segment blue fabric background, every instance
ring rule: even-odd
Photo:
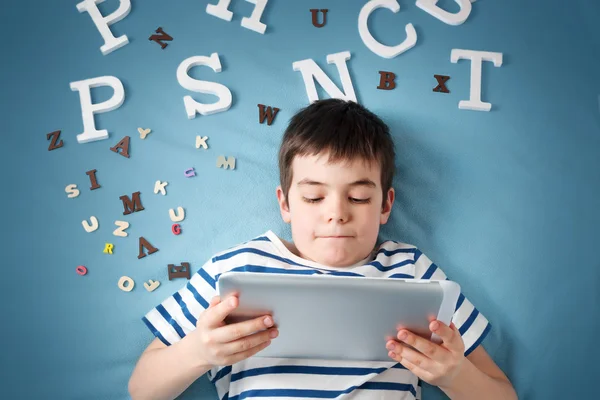
[[[76,1],[30,1],[1,6],[3,39],[1,64],[3,257],[2,308],[2,398],[127,399],[127,383],[137,358],[153,338],[140,317],[186,282],[182,280],[167,281],[167,264],[190,261],[194,273],[210,255],[270,229],[290,239],[289,227],[280,220],[275,198],[277,149],[288,119],[308,101],[300,72],[293,71],[292,62],[311,58],[341,87],[336,67],[326,63],[326,55],[350,50],[349,68],[358,100],[389,123],[397,143],[397,197],[390,223],[381,230],[381,238],[414,243],[462,287],[466,295],[495,326],[483,345],[515,385],[521,399],[591,398],[597,393],[596,381],[600,263],[598,258],[600,114],[600,4],[592,0],[531,2],[478,0],[464,25],[448,26],[416,7],[413,0],[401,0],[399,14],[380,8],[368,20],[375,38],[391,46],[405,39],[404,25],[412,21],[419,35],[416,47],[393,59],[384,59],[369,51],[359,38],[357,22],[363,0],[269,1],[261,21],[269,25],[264,36],[240,26],[241,18],[252,13],[253,4],[239,0],[232,1],[233,22],[226,22],[204,12],[209,0],[133,1],[131,14],[111,27],[115,35],[127,34],[130,44],[103,57],[99,49],[103,41],[88,13],[78,14]],[[71,92],[69,82],[112,74],[124,83],[126,100],[118,110],[96,116],[97,129],[109,129],[110,139],[79,145],[75,136],[83,131],[78,92]],[[191,76],[224,84],[233,92],[233,105],[228,112],[187,120],[182,98],[188,94],[200,102],[213,103],[216,97],[189,92],[177,84],[176,69],[185,58],[218,52],[224,69],[218,74],[205,67],[194,68]],[[483,100],[493,103],[492,112],[458,110],[458,102],[469,98],[470,61],[449,62],[452,48],[503,52],[504,64],[499,68],[483,63]],[[203,376],[181,398],[215,399],[215,390]],[[119,196],[140,192],[145,210],[125,217]],[[182,206],[187,210],[180,237],[172,235],[168,209]],[[272,126],[258,124],[258,103],[281,108]],[[311,25],[310,8],[329,8],[328,24],[319,30]],[[175,39],[164,50],[147,38],[160,26]],[[378,90],[379,70],[396,72],[396,90]],[[129,160],[108,150],[126,135],[132,136]],[[138,238],[142,235],[160,250],[138,261]],[[434,93],[434,74],[450,75],[449,94]],[[47,133],[62,129],[63,148],[48,152]],[[238,158],[235,171],[219,169],[214,165],[219,154]],[[116,288],[122,274],[135,279],[136,287],[129,294]],[[126,239],[113,236],[115,219],[131,223]],[[88,235],[80,224],[94,214],[99,219],[100,229]],[[91,191],[85,171],[96,169],[100,189]],[[153,194],[155,180],[169,181],[166,196]],[[424,385],[425,399],[446,398],[437,388]],[[96,103],[111,97],[112,91],[102,87],[92,93]],[[208,150],[194,148],[196,135],[209,136]],[[74,182],[82,194],[69,200],[64,188]],[[117,1],[109,0],[99,6],[105,15],[116,9]],[[151,278],[162,284],[151,294],[142,285]],[[153,133],[141,141],[136,128],[151,128]],[[115,243],[114,255],[102,254],[106,242]],[[74,272],[79,264],[90,270],[83,278]],[[443,0],[438,5],[457,11],[455,2]],[[185,179],[183,171],[194,166],[197,176]]]

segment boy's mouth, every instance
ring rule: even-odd
[[[321,236],[321,238],[325,238],[338,239],[346,238],[350,238],[353,236],[339,235],[333,235],[331,236]]]

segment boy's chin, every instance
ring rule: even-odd
[[[345,253],[339,254],[340,253],[332,254],[322,254],[318,262],[323,265],[328,266],[341,268],[350,266],[355,264],[363,258],[357,258],[353,253],[347,252],[349,253]]]

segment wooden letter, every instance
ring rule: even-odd
[[[127,215],[133,212],[137,212],[145,209],[141,204],[140,193],[139,191],[132,194],[133,200],[132,200],[126,195],[120,196],[120,200],[122,200],[124,207],[124,211],[123,215]]]
[[[50,145],[48,149],[49,151],[52,150],[59,148],[63,146],[63,143],[62,138],[58,144],[57,143],[57,139],[58,141],[61,132],[59,129],[58,131],[52,132],[47,134],[47,140],[49,140],[52,136],[52,140]]]
[[[378,89],[387,90],[391,90],[395,88],[396,86],[395,80],[396,76],[393,72],[379,71],[380,75],[380,83],[378,87],[377,86]]]
[[[168,274],[169,280],[176,278],[184,277],[188,279],[189,280],[191,276],[190,269],[190,264],[187,262],[182,262],[182,266],[176,266],[173,264],[169,264],[168,267]]]
[[[158,249],[152,246],[144,237],[140,237],[139,240],[139,252],[138,259],[144,258],[146,255],[143,250],[145,247],[148,251],[148,255],[152,254],[158,251]]]
[[[267,123],[270,127],[275,117],[280,109],[278,108],[273,108],[270,106],[268,106],[265,112],[265,105],[261,104],[258,104],[259,110],[259,121],[261,124],[264,123],[265,118],[267,119]]]
[[[450,93],[445,84],[450,78],[449,76],[439,75],[434,75],[438,83],[438,86],[437,86],[432,90],[436,92],[446,93]]]
[[[162,27],[159,27],[155,32],[161,34],[159,35],[151,35],[148,40],[154,41],[160,45],[163,50],[169,44],[163,43],[161,42],[164,41],[172,41],[173,39],[172,37],[163,31]]]
[[[130,138],[129,136],[125,136],[116,146],[110,148],[110,150],[127,158],[129,158],[130,157],[128,152],[129,148]],[[121,149],[121,153],[118,152],[118,149]]]
[[[96,175],[96,169],[92,169],[94,170],[87,171],[86,174],[89,176],[91,184],[90,190],[94,190],[101,187],[97,182]]]
[[[310,9],[310,10],[312,14],[312,23],[315,27],[319,28],[324,27],[327,21],[327,15],[328,9],[320,9],[322,10],[316,9]],[[318,13],[320,10],[323,14],[323,21],[322,23],[318,23]]]

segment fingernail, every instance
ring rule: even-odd
[[[231,306],[235,306],[235,299],[233,298],[230,299],[230,304]]]
[[[432,329],[435,330],[437,330],[439,328],[439,324],[438,322],[434,322],[432,325]]]
[[[276,338],[278,335],[278,331],[276,330],[272,330],[269,335],[272,338]]]
[[[400,333],[399,337],[402,341],[403,340],[407,338],[407,333],[404,331]]]
[[[390,350],[394,350],[395,346],[393,343],[391,343],[387,345],[387,349]]]
[[[264,324],[269,327],[273,325],[273,322],[271,318],[270,317],[266,317],[264,320]]]

